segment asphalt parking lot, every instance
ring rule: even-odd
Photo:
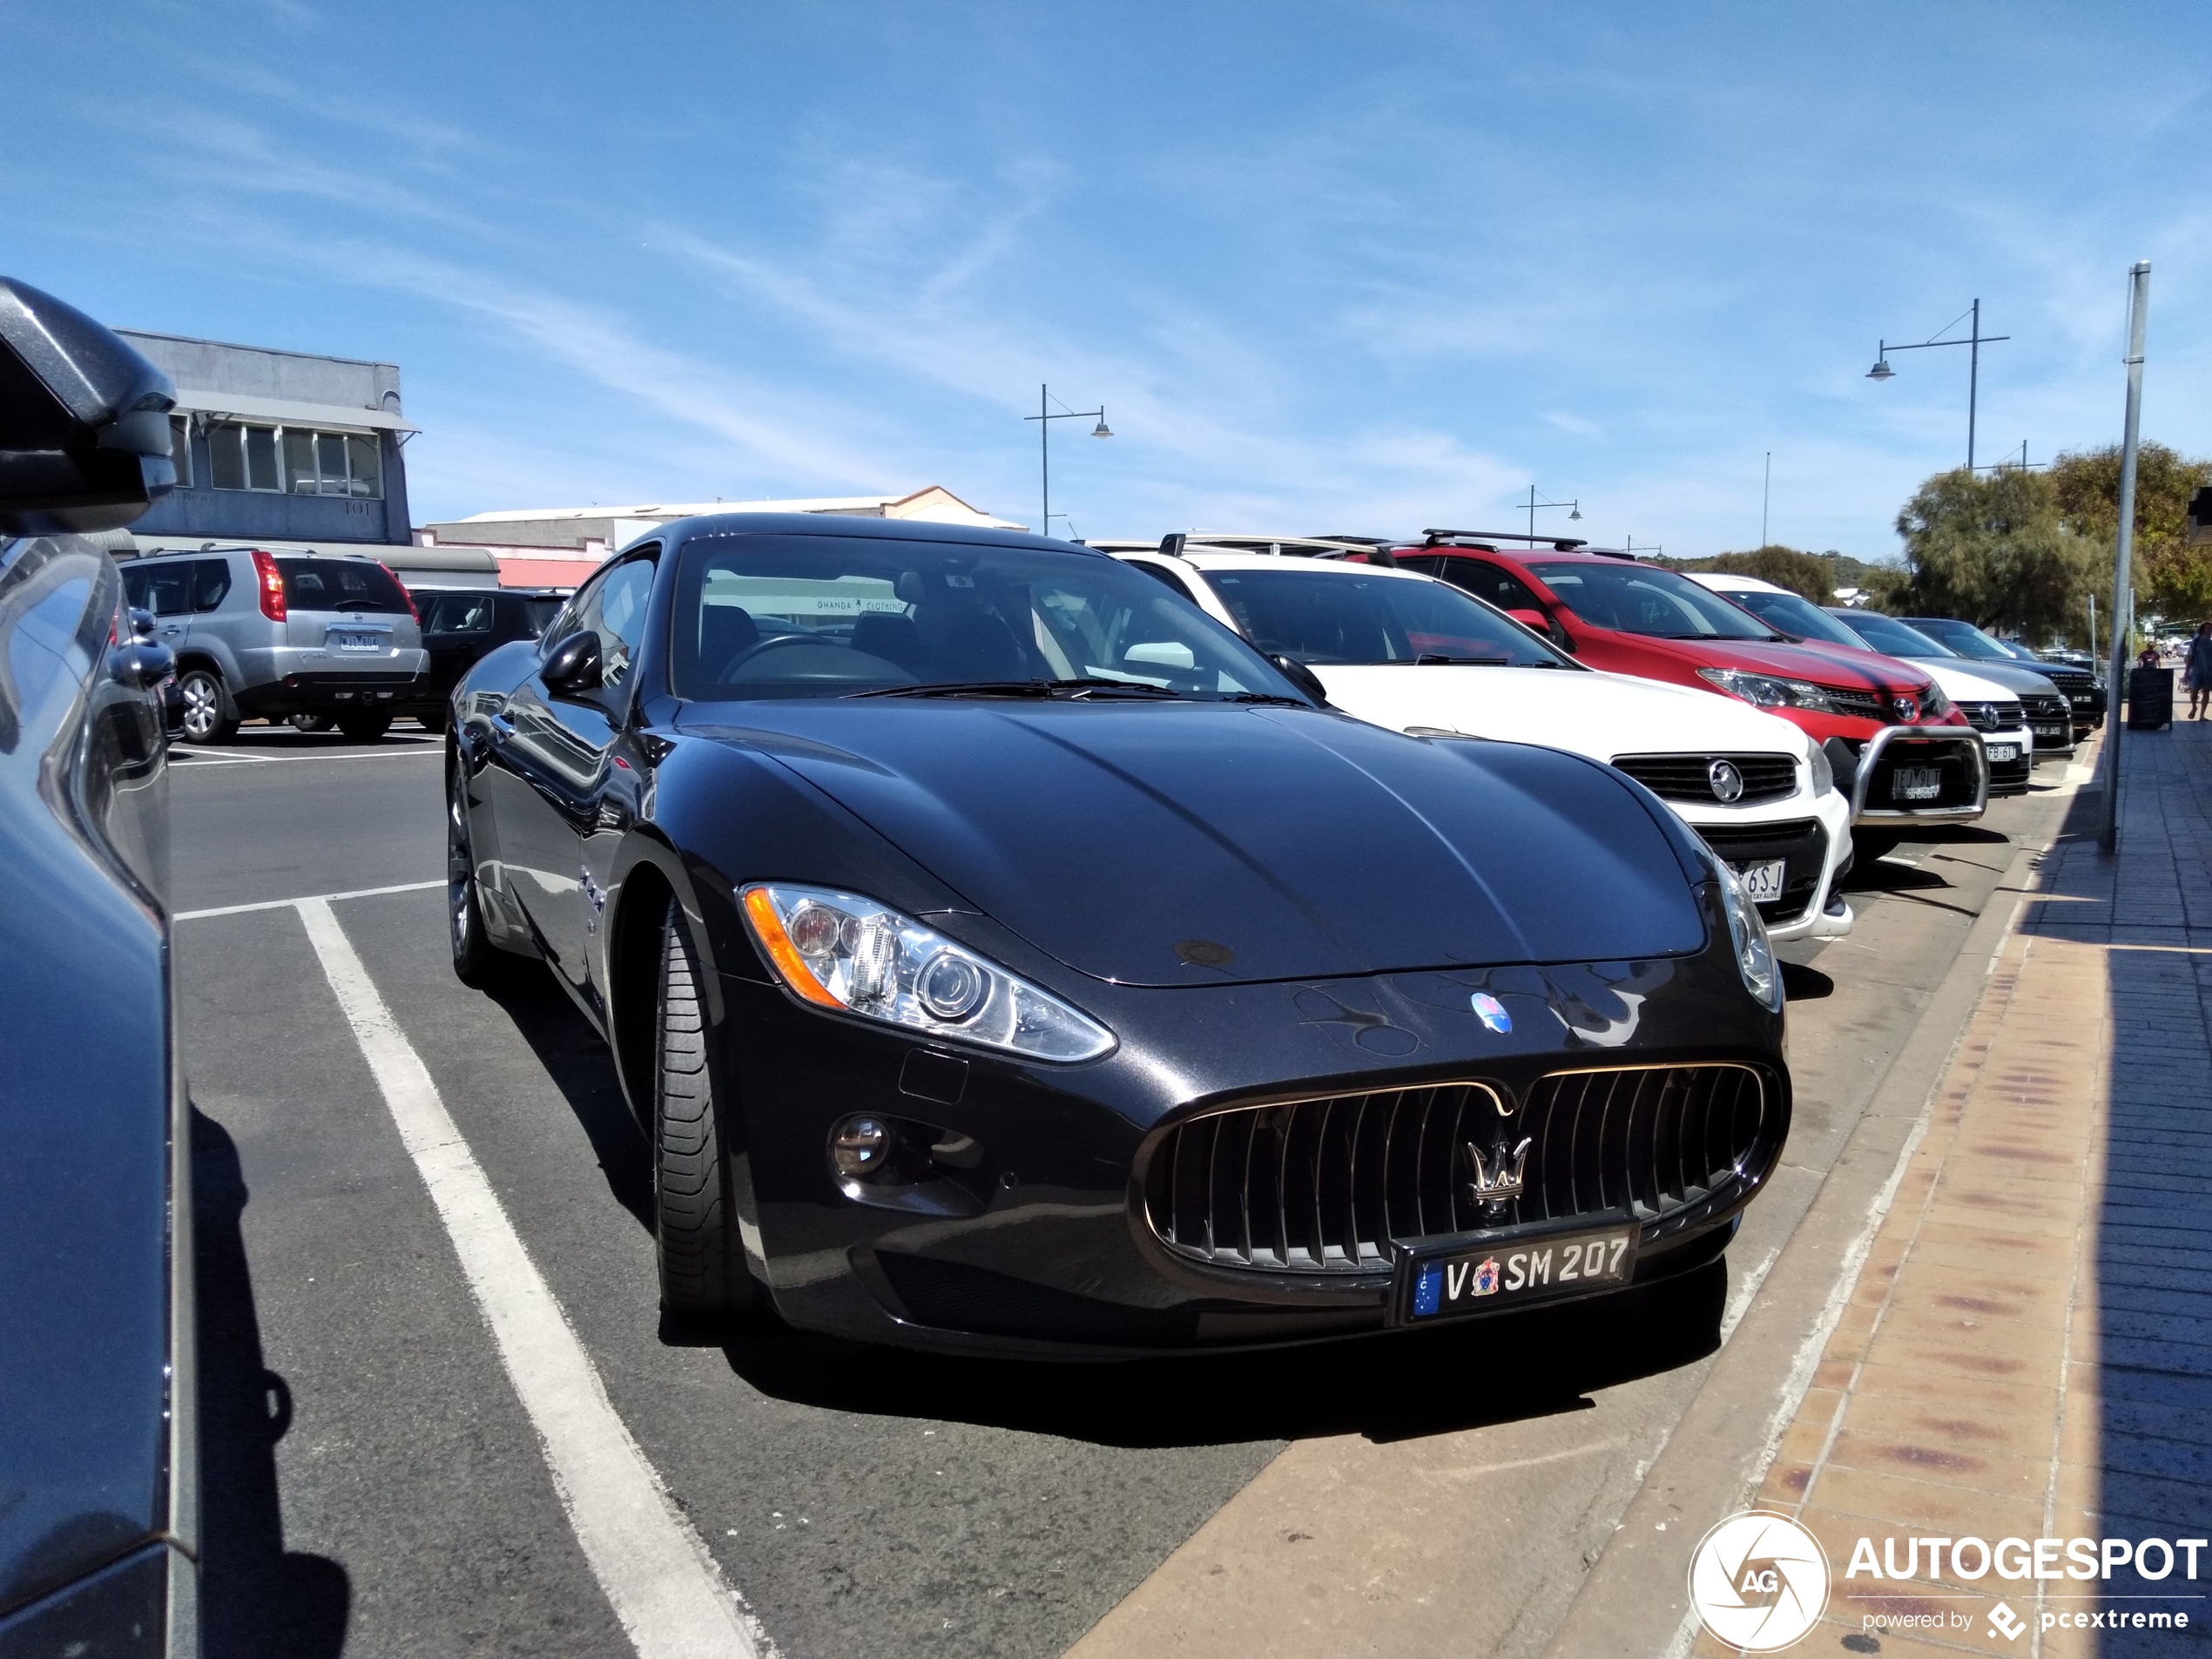
[[[1715,1352],[1743,1313],[2024,836],[2054,820],[2067,789],[2047,766],[2029,799],[1996,803],[1981,826],[1907,845],[1853,879],[1858,930],[1789,978],[1798,1109],[1787,1161],[1723,1264],[1606,1308],[1534,1312],[1451,1331],[1284,1354],[1105,1366],[1045,1366],[918,1357],[826,1342],[765,1325],[712,1346],[662,1323],[656,1305],[646,1158],[603,1049],[549,978],[532,973],[495,996],[461,988],[447,964],[439,742],[405,726],[368,747],[251,726],[232,747],[182,757],[172,780],[180,999],[193,1104],[206,1479],[206,1635],[211,1654],[617,1654],[629,1646],[604,1565],[586,1555],[535,1418],[394,1115],[310,923],[332,917],[580,1346],[615,1420],[756,1621],[756,1642],[786,1655],[1059,1654],[1078,1640],[1292,1444],[1339,1439],[1466,1472],[1467,1530],[1446,1541],[1483,1569],[1436,1600],[1467,1652],[1539,1653]],[[1393,1501],[1355,1473],[1332,1500],[1350,1513]],[[1357,1578],[1357,1553],[1300,1572]]]

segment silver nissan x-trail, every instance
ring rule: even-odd
[[[184,707],[183,736],[195,745],[227,742],[245,718],[321,717],[356,741],[374,741],[391,725],[395,706],[421,690],[428,663],[412,599],[388,566],[365,555],[334,552],[277,553],[242,547],[148,556],[125,564],[128,603],[154,613],[158,639],[173,652]]]

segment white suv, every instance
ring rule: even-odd
[[[1191,535],[1153,543],[1089,541],[1157,578],[1264,651],[1309,669],[1334,705],[1356,718],[1415,735],[1460,735],[1559,747],[1614,765],[1664,799],[1744,880],[1775,940],[1800,960],[1852,927],[1852,911],[1837,889],[1851,855],[1850,800],[1834,788],[1825,757],[1798,726],[1730,698],[1588,669],[1501,611],[1444,582],[1404,570],[1341,561],[1347,547],[1292,538],[1261,538],[1300,556],[1206,546]]]

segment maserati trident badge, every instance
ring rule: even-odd
[[[1715,798],[1723,804],[1732,804],[1740,799],[1743,792],[1743,780],[1741,772],[1734,764],[1724,759],[1716,759],[1710,762],[1708,771],[1709,784]]]
[[[1487,1152],[1472,1142],[1465,1144],[1473,1179],[1469,1184],[1470,1197],[1476,1203],[1498,1203],[1520,1195],[1523,1190],[1523,1173],[1527,1155],[1534,1138],[1527,1136],[1509,1150],[1501,1140]]]
[[[1511,1033],[1513,1022],[1510,1015],[1498,998],[1486,992],[1474,992],[1471,999],[1471,1006],[1487,1029],[1501,1035]]]

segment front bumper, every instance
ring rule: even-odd
[[[1982,734],[1966,726],[1896,725],[1881,728],[1858,745],[1832,741],[1826,746],[1839,786],[1850,788],[1853,826],[1896,827],[1973,821],[1984,814],[1990,789],[1989,765]],[[1914,796],[1899,773],[1907,770],[1932,771],[1937,775],[1932,792],[1923,798]]]
[[[1772,941],[1778,944],[1805,939],[1829,940],[1850,934],[1854,915],[1837,889],[1851,858],[1851,802],[1844,793],[1835,789],[1810,799],[1801,794],[1743,811],[1669,802],[1723,860],[1737,867],[1777,858],[1785,860],[1784,897],[1758,906]]]
[[[2032,728],[2025,725],[2009,732],[1990,732],[1983,736],[1989,770],[1989,795],[1995,798],[2024,794],[2029,787],[2038,752]],[[2002,758],[2000,752],[2008,746],[2014,752],[2012,759]]]
[[[1745,995],[1725,944],[1693,956],[1632,963],[1385,974],[1345,981],[1158,989],[1092,985],[1083,1002],[1121,1036],[1115,1053],[1080,1067],[1050,1067],[948,1046],[804,1007],[764,979],[725,972],[725,1038],[718,1049],[741,1106],[749,1251],[780,1315],[793,1325],[867,1340],[950,1350],[1087,1358],[1328,1339],[1392,1328],[1395,1236],[1375,1245],[1382,1253],[1304,1272],[1197,1262],[1164,1240],[1145,1196],[1148,1161],[1164,1138],[1195,1119],[1327,1098],[1322,1117],[1356,1136],[1363,1103],[1413,1089],[1480,1086],[1526,1112],[1544,1079],[1567,1071],[1683,1066],[1756,1070],[1761,1080],[1762,1125],[1739,1162],[1677,1205],[1639,1216],[1638,1284],[1710,1260],[1778,1158],[1791,1110],[1781,1020]],[[901,1146],[887,1185],[839,1180],[827,1162],[833,1129],[856,1111],[891,1119]],[[1472,993],[1486,988],[1512,1012],[1512,1030],[1495,1032],[1473,1009]],[[1726,940],[1716,896],[1708,888],[1709,936]],[[1565,1224],[1556,1213],[1527,1231]]]

